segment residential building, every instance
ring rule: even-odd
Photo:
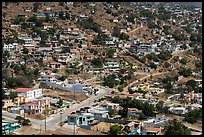
[[[162,132],[163,128],[161,128],[149,127],[146,131],[146,135],[162,135]]]
[[[28,97],[23,96],[19,96],[15,98],[14,97],[14,102],[18,107],[22,104],[28,103]]]
[[[14,106],[14,102],[13,104],[12,99],[4,99],[3,101],[2,99],[3,106],[3,110],[8,111],[8,108],[10,108]]]
[[[18,88],[13,91],[18,93],[18,96],[22,96],[27,97],[29,101],[31,101],[37,98],[41,98],[43,96],[42,89],[34,88]]]
[[[87,126],[91,123],[92,123],[94,119],[94,115],[90,113],[81,113],[83,114],[78,115],[80,114],[74,114],[68,115],[67,119],[67,123],[70,125],[74,125],[82,127]]]
[[[17,129],[21,127],[20,124],[14,122],[10,122],[6,121],[3,120],[2,123],[2,135],[7,135],[11,133]]]

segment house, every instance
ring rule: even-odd
[[[120,108],[118,103],[111,103],[107,102],[106,105],[107,110],[110,110],[119,111],[119,107]]]
[[[21,127],[20,124],[19,124],[15,122],[11,122],[3,120],[2,123],[2,135],[7,135],[13,132],[17,129]]]
[[[3,50],[3,51],[7,51],[5,50],[10,51],[16,51],[17,49],[18,43],[14,43],[12,44],[7,44],[9,45],[5,44],[4,43]]]
[[[163,128],[159,127],[161,128],[150,127],[148,128],[147,129],[145,134],[148,135],[162,135],[162,132]]]
[[[34,15],[38,18],[46,18],[46,15],[44,14],[36,14]]]
[[[49,68],[56,69],[60,69],[61,67],[61,63],[59,63],[55,61],[45,61],[45,65],[49,67]]]
[[[47,30],[54,27],[52,26],[54,25],[46,23],[43,25],[43,29]]]
[[[18,94],[18,96],[22,96],[27,97],[29,101],[33,100],[37,98],[41,98],[43,94],[42,91],[42,89],[34,88],[18,88],[13,91],[13,92],[17,92]]]
[[[138,110],[137,108],[128,108],[128,110],[127,115],[131,117],[139,117],[139,114],[142,113],[142,110]]]
[[[70,125],[74,125],[82,127],[87,126],[89,126],[90,123],[93,122],[94,118],[94,115],[90,113],[81,113],[83,114],[78,115],[80,114],[74,114],[68,115],[67,119],[67,123]],[[89,129],[91,128],[89,127],[88,127]]]
[[[171,112],[177,115],[184,115],[187,111],[185,107],[175,107],[169,110],[171,111]]]
[[[37,79],[40,81],[47,82],[49,82],[54,83],[58,81],[55,76],[51,75],[45,75]]]
[[[129,123],[124,127],[126,128],[124,128],[126,132],[129,130],[132,132],[128,133],[128,135],[132,135],[136,133],[136,132],[140,134],[139,135],[141,134],[142,123],[137,121],[138,122],[133,121]]]
[[[48,108],[49,110],[50,106],[50,101],[47,99],[37,99],[39,100],[35,100],[31,102],[24,104],[23,104],[19,107],[23,110],[27,110],[28,113],[34,113],[32,114],[39,113],[43,113],[45,110],[45,108]]]
[[[49,75],[53,72],[50,70],[39,70],[40,75],[43,75],[41,76],[45,75]]]
[[[104,64],[106,69],[107,68],[110,70],[119,70],[120,68],[119,64],[116,62],[107,62]]]
[[[104,108],[99,107],[95,107],[95,108],[88,109],[88,112],[93,114],[96,119],[99,118],[108,118],[109,116],[108,115],[108,111]]]
[[[8,107],[9,108],[14,106],[14,102],[13,104],[12,99],[4,99],[3,101],[2,99],[3,107],[2,109],[6,111],[8,111]]]
[[[18,107],[22,104],[28,103],[28,98],[24,96],[19,96],[15,98],[14,97],[14,102]]]

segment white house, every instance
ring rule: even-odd
[[[43,96],[42,89],[37,89],[39,88],[35,89],[37,88],[18,88],[15,90],[13,91],[18,93],[18,96],[22,96],[27,97],[29,101],[35,100],[37,98],[41,98]]]
[[[45,75],[43,76],[37,80],[41,81],[54,83],[57,82],[57,78],[56,80],[55,76],[51,75]]]
[[[11,44],[7,44],[9,45],[5,44],[4,43],[3,49],[4,51],[8,50],[6,51],[15,51],[18,44],[19,43],[15,43]]]
[[[175,107],[170,110],[171,111],[175,114],[180,115],[184,115],[187,111],[185,107]]]
[[[115,70],[120,68],[119,64],[116,62],[106,62],[105,64],[105,68],[107,68],[111,70]]]

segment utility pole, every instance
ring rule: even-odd
[[[76,103],[75,92],[75,85],[74,87],[74,99]],[[75,126],[76,120],[75,118],[74,125],[74,136],[75,134]]]
[[[62,126],[62,115],[63,113],[61,108],[60,113],[60,120],[61,118],[60,126]]]
[[[46,107],[45,109],[45,132],[46,130]]]
[[[42,125],[40,123],[40,135],[41,133],[41,127]]]

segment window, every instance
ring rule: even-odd
[[[83,121],[85,121],[85,118],[83,118]]]

